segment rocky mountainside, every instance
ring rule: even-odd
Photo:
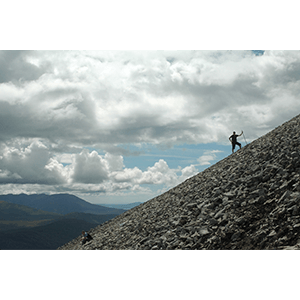
[[[299,115],[217,163],[209,168],[159,196],[140,205],[89,231],[94,239],[82,247],[79,237],[57,249],[191,249],[300,249],[300,115]]]

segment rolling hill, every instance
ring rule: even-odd
[[[100,207],[101,214],[95,214],[79,212],[73,212],[65,214],[46,211],[23,205],[0,200],[0,249],[5,250],[52,250],[80,234],[82,230],[88,230],[113,218],[120,214],[122,210],[110,209],[106,210],[109,214],[105,214],[103,209]],[[24,203],[34,205],[38,207],[47,207],[52,210],[65,212],[71,210],[77,210],[91,211],[90,206],[85,203],[85,201],[82,202],[75,198],[70,197],[63,208],[60,207],[60,203],[65,202],[59,197],[50,203],[38,205],[39,195],[34,195],[34,200],[30,199],[32,196],[22,195],[9,195],[0,197],[4,198],[8,198],[14,202]],[[84,210],[84,207],[88,207],[90,209]],[[78,208],[78,202],[82,205]],[[76,204],[72,205],[72,200]],[[109,212],[115,212],[110,215]],[[57,208],[53,207],[57,204]],[[99,206],[95,205],[96,209]]]
[[[0,201],[0,229],[1,231],[14,229],[26,227],[32,227],[37,226],[51,222],[60,219],[63,215],[55,213],[48,212],[32,208],[24,205],[20,205],[3,201]]]

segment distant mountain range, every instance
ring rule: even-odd
[[[123,204],[101,204],[102,206],[110,208],[121,209],[128,210],[141,204],[143,203],[141,202],[133,202],[135,203]]]
[[[80,235],[82,230],[88,230],[111,219],[124,212],[126,210],[112,208],[91,204],[75,196],[67,194],[47,195],[43,194],[37,195],[28,195],[22,194],[20,195],[0,195],[0,249],[5,250],[53,250],[58,248],[59,246]]]
[[[65,214],[76,212],[95,214],[120,214],[125,211],[122,209],[118,209],[106,207],[94,204],[92,204],[73,195],[67,194],[57,194],[53,195],[39,194],[28,195],[24,194],[17,195],[10,194],[6,195],[0,195],[0,201],[5,201],[11,203],[22,205],[41,210],[54,213]]]

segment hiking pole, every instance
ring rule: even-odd
[[[243,133],[243,137],[244,137],[245,142],[247,146],[247,142],[244,133]],[[243,131],[242,131],[243,132]]]

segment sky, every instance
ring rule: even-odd
[[[0,194],[39,193],[70,193],[93,203],[126,203],[149,200],[217,162],[231,153],[231,146],[228,137],[235,131],[245,133],[239,139],[243,146],[300,113],[300,51],[294,51],[190,50],[89,51],[81,50],[37,51],[1,50],[0,57]]]

